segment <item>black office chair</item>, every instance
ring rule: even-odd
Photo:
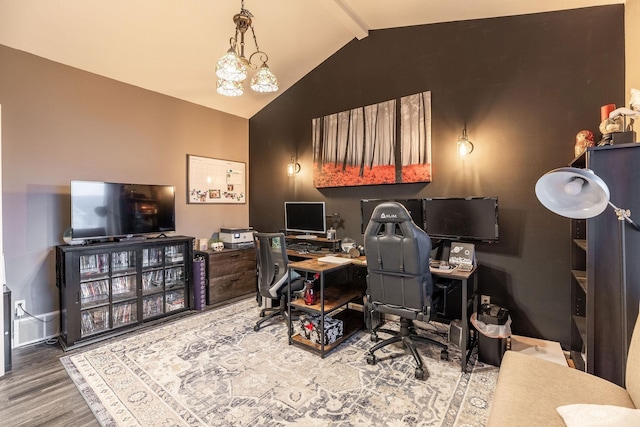
[[[263,323],[277,316],[282,316],[286,321],[288,297],[288,259],[284,234],[280,233],[263,233],[255,232],[254,241],[256,252],[258,283],[258,293],[261,298],[278,300],[278,306],[265,308],[260,311],[260,319],[254,327],[254,331],[258,331]],[[304,289],[304,280],[299,277],[291,281],[291,293]]]
[[[367,354],[367,364],[376,364],[375,351],[390,344],[401,341],[404,348],[409,350],[416,362],[415,377],[419,379],[426,378],[422,360],[415,347],[414,342],[423,342],[433,344],[441,348],[441,359],[448,360],[448,348],[446,344],[423,336],[417,335],[413,324],[414,320],[429,321],[431,316],[431,301],[433,289],[432,277],[429,268],[429,260],[431,249],[431,238],[413,222],[406,208],[397,202],[385,202],[375,208],[365,232],[365,251],[368,271],[365,309],[369,318],[374,318],[382,313],[400,316],[400,332],[381,328],[370,321],[371,341],[378,341],[377,332],[384,332],[393,336],[374,345]]]

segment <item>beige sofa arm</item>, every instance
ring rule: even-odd
[[[625,389],[601,378],[545,360],[511,351],[507,351],[504,355],[487,425],[496,427],[513,426],[561,426],[565,425],[556,408],[562,405],[581,403],[604,404],[634,408],[633,402]]]

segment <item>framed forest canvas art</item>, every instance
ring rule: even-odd
[[[431,182],[431,91],[420,93],[372,105],[357,108],[313,119],[312,124],[313,162],[314,169],[313,180],[316,188],[404,183]]]

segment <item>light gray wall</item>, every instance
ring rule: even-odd
[[[248,162],[248,120],[189,103],[105,78],[0,45],[0,103],[3,108],[2,124],[3,138],[2,154],[4,219],[4,242],[8,286],[13,290],[13,300],[25,299],[29,313],[38,314],[58,311],[59,301],[55,280],[55,245],[62,244],[62,232],[70,226],[70,181],[75,179],[139,183],[168,184],[176,186],[176,234],[207,238],[221,227],[248,226],[248,203],[240,205],[191,205],[186,203],[186,155],[190,154]]]

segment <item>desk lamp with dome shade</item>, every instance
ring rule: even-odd
[[[601,214],[609,205],[613,208],[619,221],[620,261],[620,286],[622,325],[623,361],[624,359],[622,377],[624,382],[626,361],[629,343],[627,315],[627,294],[626,251],[625,237],[626,223],[630,224],[636,231],[640,231],[640,226],[630,218],[630,211],[619,208],[610,201],[610,192],[606,183],[590,169],[563,167],[548,172],[536,181],[535,192],[538,199],[547,209],[561,216],[574,219],[589,219]]]

